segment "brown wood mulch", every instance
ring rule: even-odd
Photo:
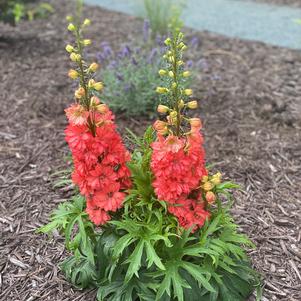
[[[256,244],[257,249],[250,252],[254,265],[264,276],[265,291],[263,300],[301,300],[301,232],[300,228],[301,204],[301,139],[300,134],[301,56],[298,52],[269,46],[259,43],[230,39],[206,33],[188,31],[187,37],[197,36],[200,40],[200,46],[191,50],[189,55],[199,66],[195,86],[196,94],[200,99],[201,115],[204,122],[207,156],[209,162],[213,162],[226,178],[230,178],[241,184],[244,189],[236,193],[237,201],[233,209],[233,213],[243,232],[247,233]],[[56,266],[65,256],[62,238],[57,235],[52,239],[34,233],[36,228],[46,222],[49,214],[62,200],[68,197],[68,191],[54,189],[50,174],[65,166],[63,158],[68,152],[63,131],[66,124],[63,110],[72,100],[71,84],[66,75],[69,64],[64,48],[66,38],[64,17],[72,8],[62,0],[52,1],[57,12],[46,20],[37,20],[31,23],[22,23],[16,28],[0,26],[0,102],[0,196],[0,301],[29,301],[38,300],[65,301],[94,300],[95,292],[91,291],[82,292],[73,288],[66,282]],[[96,8],[88,8],[84,13],[94,21],[88,35],[94,40],[93,53],[101,41],[108,40],[117,45],[140,32],[143,22],[130,17]],[[119,121],[122,127],[128,126],[135,130],[142,121]]]

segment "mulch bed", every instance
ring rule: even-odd
[[[301,232],[300,228],[301,204],[301,157],[300,135],[301,56],[299,52],[265,45],[261,43],[230,39],[215,35],[187,30],[187,37],[197,36],[200,40],[200,45],[188,54],[199,66],[195,88],[196,94],[200,100],[200,114],[203,120],[208,161],[216,163],[216,168],[222,171],[224,176],[241,184],[244,189],[236,193],[237,201],[233,209],[233,214],[242,231],[248,234],[257,245],[257,249],[250,252],[254,265],[265,277],[265,291],[263,300],[301,300]],[[68,198],[70,191],[53,189],[52,173],[65,166],[63,159],[68,152],[63,131],[66,124],[63,110],[72,100],[71,82],[67,78],[66,73],[70,65],[64,49],[67,37],[64,18],[73,8],[63,0],[52,1],[57,12],[46,20],[37,20],[31,23],[22,23],[16,28],[0,25],[0,102],[0,187],[1,191],[0,214],[0,301],[18,301],[49,300],[63,301],[94,300],[95,291],[82,292],[72,288],[59,271],[57,265],[65,256],[63,241],[56,233],[52,239],[34,233],[35,229],[46,222],[50,212],[64,199]],[[94,21],[87,34],[94,40],[93,53],[101,41],[110,41],[116,46],[141,33],[142,21],[98,8],[87,8],[84,13]],[[147,120],[127,120],[123,118],[119,121],[122,131],[126,125],[134,131],[147,125]]]

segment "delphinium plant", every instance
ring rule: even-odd
[[[94,80],[97,63],[88,64],[83,56],[83,48],[92,41],[82,38],[83,29],[91,22],[87,19],[82,23],[76,21],[67,27],[75,36],[77,44],[66,47],[75,66],[69,73],[70,78],[79,79],[79,86],[75,93],[75,103],[65,110],[69,121],[65,134],[73,156],[74,170],[71,178],[77,187],[72,200],[61,204],[53,213],[49,224],[41,228],[40,232],[51,233],[55,228],[65,236],[66,247],[72,254],[61,265],[61,269],[72,284],[81,288],[93,287],[97,289],[97,300],[120,301],[177,301],[244,301],[260,283],[257,273],[252,269],[244,248],[253,246],[246,236],[239,233],[229,211],[232,201],[231,189],[239,188],[235,183],[222,181],[221,173],[211,174],[206,167],[200,118],[190,118],[186,112],[197,108],[197,102],[191,99],[192,91],[183,85],[188,75],[182,56],[186,46],[181,32],[175,28],[166,42],[165,67],[159,71],[164,83],[155,90],[164,97],[164,104],[159,105],[160,120],[156,121],[153,127],[149,127],[142,138],[131,135],[136,147],[132,154],[128,153],[114,125],[114,117],[107,105],[102,103],[100,94],[103,84]]]

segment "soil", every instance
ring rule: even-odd
[[[200,104],[200,114],[203,120],[206,143],[207,161],[215,163],[215,169],[221,170],[225,178],[229,178],[241,184],[243,189],[236,193],[237,200],[233,209],[233,214],[240,227],[257,245],[257,249],[250,252],[254,267],[264,275],[265,292],[263,300],[301,300],[301,188],[301,142],[301,102],[301,56],[300,52],[269,46],[262,43],[231,39],[203,32],[194,32],[187,29],[187,39],[198,37],[201,43],[187,55],[199,65],[194,88]],[[63,133],[66,122],[63,109],[72,102],[72,86],[66,75],[70,66],[64,47],[69,38],[65,30],[65,17],[74,8],[64,0],[51,1],[57,12],[47,19],[21,23],[17,28],[0,25],[0,104],[0,187],[1,191],[0,214],[0,301],[19,301],[48,300],[65,301],[94,300],[95,291],[77,291],[66,281],[56,265],[66,256],[62,240],[57,234],[51,239],[35,233],[36,228],[46,222],[51,211],[71,193],[66,189],[54,189],[51,174],[67,166],[63,158],[68,152]],[[84,15],[92,19],[93,24],[86,34],[95,42],[90,53],[95,53],[100,42],[109,41],[116,46],[142,34],[142,21],[122,14],[110,12],[99,8],[85,8]],[[143,119],[127,119],[117,116],[121,131],[127,126],[138,133],[150,122]]]

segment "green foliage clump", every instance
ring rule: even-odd
[[[144,0],[144,4],[145,16],[149,23],[151,31],[151,37],[154,39],[160,36],[165,36],[168,34],[169,26],[172,24],[177,27],[181,27],[182,23],[180,19],[185,2],[180,0]]]
[[[114,112],[123,112],[130,116],[146,116],[151,114],[155,109],[158,104],[159,100],[155,91],[156,87],[161,81],[156,72],[162,63],[162,53],[160,47],[155,47],[151,49],[147,48],[133,48],[129,46],[125,46],[120,52],[114,52],[109,45],[104,44],[102,52],[98,53],[98,59],[101,66],[100,72],[100,76],[105,84],[105,88],[103,92],[103,101],[107,103]]]
[[[160,100],[156,88],[162,83],[162,79],[158,75],[158,70],[166,66],[163,56],[166,50],[162,41],[158,41],[158,44],[154,46],[136,47],[132,47],[128,45],[124,46],[120,51],[115,52],[108,43],[102,43],[102,51],[97,53],[98,62],[101,66],[98,77],[105,83],[102,100],[115,112],[120,113],[124,113],[128,116],[138,117],[141,116],[152,116],[156,110]],[[191,79],[189,78],[182,84],[187,88],[191,83]],[[145,41],[149,43],[149,35],[145,31]]]
[[[0,0],[0,21],[14,25],[16,25],[21,19],[26,18],[31,21],[36,18],[42,18],[46,17],[49,13],[53,13],[54,11],[53,7],[47,3],[41,3],[37,5],[27,6],[36,0]]]

